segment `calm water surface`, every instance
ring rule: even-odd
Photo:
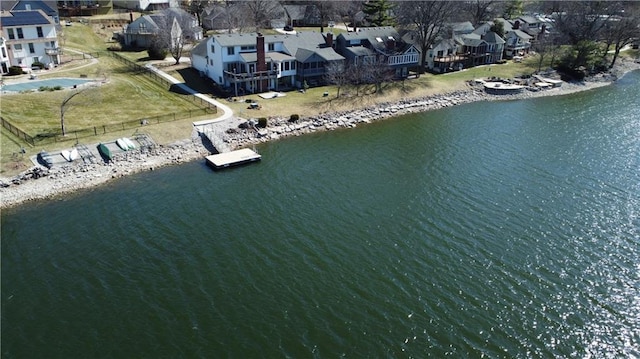
[[[215,173],[200,161],[132,176],[94,189],[51,201],[40,201],[1,212],[2,358],[70,358],[93,357],[143,358],[210,357],[370,358],[479,357],[640,357],[640,72],[627,75],[614,86],[569,96],[497,103],[476,103],[339,131],[295,138],[261,146],[262,163]]]

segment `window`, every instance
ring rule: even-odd
[[[227,50],[228,55],[234,55],[235,53],[235,48],[233,47],[228,47]]]
[[[29,51],[31,54],[35,53],[35,51],[34,44],[32,43],[28,43]]]
[[[437,57],[442,57],[444,56],[444,52],[445,51],[441,50],[437,52]]]
[[[12,28],[9,28],[8,30],[7,28],[9,40],[10,39],[12,40],[16,38],[15,37],[14,30]]]
[[[24,37],[23,33],[22,28],[18,28],[16,29],[17,31],[17,35],[19,39],[23,39]]]
[[[50,44],[51,47],[54,48],[56,47],[55,41],[51,41]]]
[[[290,63],[291,62],[287,61],[285,62],[284,63],[284,71],[288,71],[290,68]]]
[[[43,27],[39,26],[35,29],[37,29],[37,36],[41,38],[42,37],[44,37],[42,28]]]
[[[246,46],[241,46],[240,52],[252,52],[256,50],[256,46],[254,45],[248,45]]]
[[[21,51],[22,49],[22,44],[15,44],[14,49],[16,51]]]
[[[275,49],[275,45],[273,43],[269,43],[268,46],[268,51],[274,51]]]
[[[36,63],[41,61],[40,60],[39,57],[36,56],[32,58],[32,63]]]
[[[211,46],[211,50],[210,48],[211,53],[215,53],[215,48],[212,44]]]
[[[7,56],[7,54],[4,47],[1,48],[2,54],[2,58],[6,58]]]

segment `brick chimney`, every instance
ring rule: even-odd
[[[257,58],[257,62],[256,71],[261,72],[267,71],[267,66],[265,52],[265,39],[262,33],[258,33],[256,38]],[[262,92],[268,89],[268,79],[258,80],[258,91]]]
[[[395,50],[396,44],[395,40],[393,38],[389,38],[386,43],[386,48],[391,51]]]
[[[333,47],[333,33],[329,32],[330,33],[327,33],[325,38],[326,42],[326,45],[329,47]]]

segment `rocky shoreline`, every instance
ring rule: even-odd
[[[411,113],[418,113],[478,101],[488,101],[511,100],[548,96],[563,95],[609,85],[617,79],[616,73],[621,75],[629,71],[640,69],[640,65],[635,63],[626,63],[611,74],[598,76],[581,83],[563,83],[561,87],[534,92],[526,91],[518,94],[502,95],[494,95],[484,92],[483,88],[471,85],[466,89],[424,98],[403,100],[397,103],[382,103],[371,109],[361,109],[348,112],[327,113],[300,119],[295,122],[289,122],[289,118],[269,118],[267,128],[250,127],[242,129],[237,126],[238,121],[229,121],[222,130],[224,141],[229,148],[236,149],[287,137],[322,131],[327,131],[343,128],[353,128],[359,125]],[[153,170],[162,166],[178,164],[202,158],[210,153],[199,134],[194,130],[191,138],[168,145],[158,145],[116,155],[111,163],[86,164],[74,163],[49,169],[40,166],[36,166],[12,178],[0,178],[0,208],[6,208],[30,201],[48,198],[99,185],[116,178],[144,171]]]

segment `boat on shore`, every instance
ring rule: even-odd
[[[68,162],[71,162],[70,153],[70,151],[68,150],[62,150],[60,153],[63,158]]]
[[[37,156],[37,161],[44,166],[49,169],[53,166],[53,162],[51,157],[48,152],[44,151],[39,152]]]
[[[122,139],[124,143],[125,143],[129,150],[134,150],[136,147],[132,140],[126,137],[123,137]]]
[[[79,154],[76,148],[72,148],[71,150],[64,150],[60,152],[61,155],[66,161],[71,162],[72,162],[79,157]]]
[[[101,143],[97,146],[99,152],[101,155],[107,162],[112,161],[112,155],[110,150],[105,144]]]
[[[70,157],[70,161],[73,161],[79,158],[79,153],[77,149],[77,148],[74,147],[70,152],[69,157]]]
[[[118,138],[116,141],[117,146],[123,150],[125,151],[129,150],[129,148],[124,139],[125,138]]]

